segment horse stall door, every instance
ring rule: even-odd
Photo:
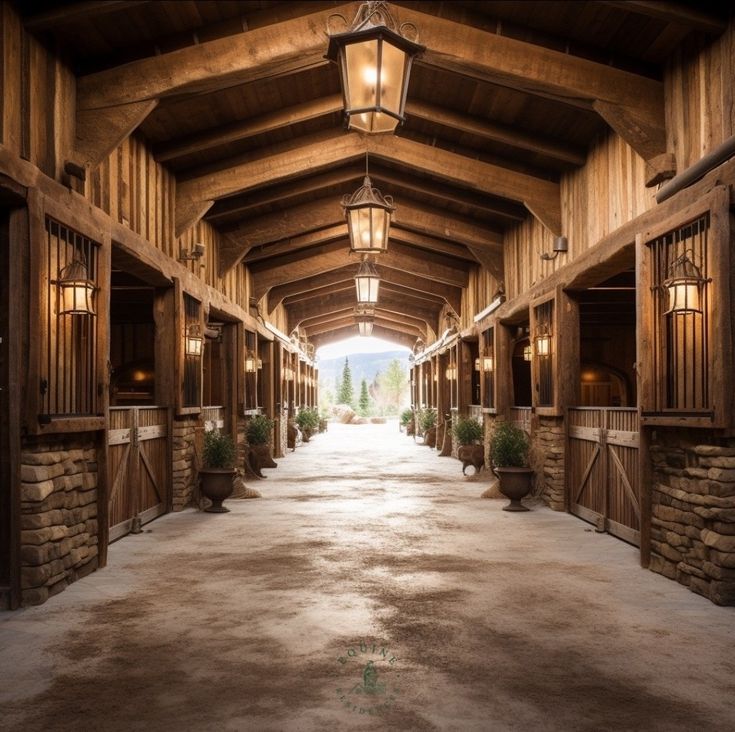
[[[109,504],[110,542],[130,533],[134,517],[140,517],[141,524],[145,524],[166,512],[168,504],[167,494],[169,463],[169,409],[162,407],[133,407],[129,408],[110,408],[110,428],[108,432],[108,462],[110,493]]]
[[[595,525],[599,531],[605,531],[636,546],[640,545],[640,487],[638,461],[639,435],[637,410],[632,408],[576,408],[567,410],[568,442],[567,488],[570,512]]]

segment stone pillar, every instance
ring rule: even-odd
[[[24,445],[21,457],[21,579],[22,605],[40,604],[67,587],[70,583],[87,575],[98,567],[97,472],[97,457],[93,438],[71,436],[63,440],[50,438]]]
[[[536,486],[540,496],[551,509],[561,511],[565,510],[565,477],[564,472],[565,438],[564,422],[562,417],[556,417],[538,416],[536,426],[532,431],[532,447],[531,466],[536,472]]]
[[[652,467],[651,569],[683,584],[717,604],[735,606],[735,439],[719,440],[716,436],[695,431],[657,429],[653,436],[650,451]]]
[[[197,466],[197,458],[196,437],[199,420],[198,416],[185,416],[173,418],[173,445],[172,480],[172,507],[174,511],[180,511],[191,504],[196,494]]]

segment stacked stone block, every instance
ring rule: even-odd
[[[25,446],[21,456],[21,578],[22,600],[23,605],[39,604],[66,588],[68,584],[92,572],[98,565],[97,459],[94,444],[90,442],[69,443],[42,443]]]
[[[651,540],[652,544],[651,569],[677,581],[718,604],[735,605],[735,440],[719,441],[712,437],[709,445],[697,434],[658,430],[652,441],[651,452],[653,467]]]
[[[536,472],[537,489],[542,499],[551,509],[561,511],[565,510],[565,432],[563,418],[539,416],[532,432],[532,466]]]
[[[199,420],[198,416],[175,418],[173,425],[173,460],[172,467],[173,511],[180,511],[192,503],[195,493],[195,484],[197,477],[196,452],[196,439]]]

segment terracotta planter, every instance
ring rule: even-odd
[[[499,489],[502,494],[510,499],[510,503],[502,508],[503,510],[517,512],[530,510],[521,504],[520,500],[529,494],[532,488],[533,469],[525,468],[505,467],[507,468],[493,468],[499,479]]]
[[[462,471],[464,476],[467,466],[472,465],[475,469],[476,474],[481,470],[485,463],[484,454],[484,445],[474,444],[472,445],[463,445],[458,448],[458,458],[462,463],[463,467]]]
[[[202,494],[212,502],[211,506],[205,509],[206,512],[221,513],[230,511],[224,507],[221,503],[233,493],[233,480],[236,473],[235,469],[224,469],[208,468],[199,470],[199,475]]]

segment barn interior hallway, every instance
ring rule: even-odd
[[[289,455],[258,484],[261,500],[228,500],[231,512],[223,516],[190,510],[155,520],[142,535],[125,537],[110,547],[109,565],[44,604],[0,617],[0,713],[5,730],[258,730],[387,729],[391,730],[616,729],[733,729],[733,608],[719,607],[664,578],[638,568],[638,550],[570,516],[537,505],[525,515],[502,512],[504,501],[478,499],[486,480],[463,480],[458,461],[442,457],[399,433],[395,422],[384,425],[337,425]]]

